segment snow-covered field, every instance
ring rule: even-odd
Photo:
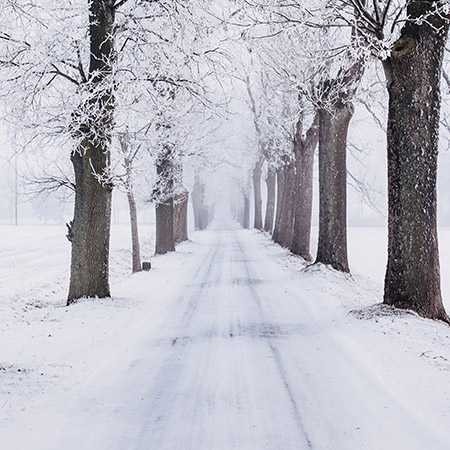
[[[68,308],[64,306],[68,280],[70,246],[61,227],[1,227],[0,242],[0,443],[5,450],[90,449],[214,450],[367,449],[450,449],[450,328],[445,325],[373,306],[381,301],[386,249],[385,229],[349,229],[349,254],[353,277],[319,267],[305,269],[301,261],[270,242],[264,234],[220,225],[192,235],[192,241],[182,244],[174,254],[149,258],[153,251],[152,227],[141,226],[144,259],[152,259],[153,270],[130,276],[129,229],[123,225],[113,227],[111,265],[112,300],[88,300]],[[442,229],[440,233],[442,278],[446,309],[450,312],[450,230]]]

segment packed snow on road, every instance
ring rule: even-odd
[[[84,300],[70,307],[65,306],[70,250],[61,227],[4,227],[0,240],[0,276],[2,280],[0,326],[0,441],[4,450],[138,449],[167,450],[409,449],[450,449],[450,330],[447,325],[420,318],[412,313],[382,307],[382,276],[385,254],[384,229],[350,229],[350,257],[353,275],[338,273],[324,266],[310,266],[273,243],[264,233],[238,228],[235,223],[214,224],[208,230],[194,233],[190,241],[180,245],[175,253],[152,258],[152,271],[129,275],[130,256],[128,230],[125,226],[113,226],[111,263],[113,299]],[[450,266],[446,266],[445,229],[441,231],[444,292],[449,307],[445,278]],[[153,242],[149,226],[142,229],[144,254],[151,255]]]

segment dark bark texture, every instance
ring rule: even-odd
[[[173,197],[170,197],[163,202],[159,203],[156,207],[156,231],[155,254],[164,254],[175,250],[174,229],[174,202]]]
[[[177,194],[174,198],[175,210],[174,231],[174,235],[175,243],[177,244],[188,240],[188,222],[187,218],[188,202],[189,194],[187,191],[180,194]]]
[[[284,166],[283,167],[284,175],[282,196],[281,197],[280,221],[279,230],[279,234],[276,240],[274,236],[274,241],[286,248],[290,248],[292,242],[293,234],[295,203],[295,186],[296,182],[295,175],[295,163],[292,161]]]
[[[88,85],[92,92],[88,105],[82,105],[80,114],[74,112],[74,133],[80,140],[80,145],[71,155],[75,176],[75,199],[74,216],[69,234],[72,244],[71,269],[68,304],[72,303],[82,297],[110,297],[109,278],[109,251],[112,187],[106,183],[99,181],[98,176],[104,175],[109,166],[110,156],[110,138],[114,105],[114,94],[111,87],[102,87],[106,79],[111,76],[114,57],[114,2],[110,0],[93,0],[89,5],[90,39],[90,60]]]
[[[264,159],[262,158],[257,161],[253,169],[253,181],[254,203],[254,228],[258,230],[263,230],[262,211],[262,207],[261,184],[261,177],[262,167]]]
[[[319,227],[318,248],[315,262],[330,265],[337,270],[349,273],[347,251],[346,184],[346,149],[348,126],[353,114],[353,107],[351,103],[339,103],[334,106],[332,113],[325,109],[319,109]]]
[[[294,150],[296,170],[296,192],[295,205],[294,228],[292,243],[290,249],[293,253],[299,255],[308,261],[312,260],[310,253],[310,243],[313,195],[313,175],[314,153],[318,140],[318,126],[319,116],[317,113],[314,120],[304,138],[302,135],[302,125],[300,120],[297,126],[296,135],[294,145]]]
[[[83,156],[76,152],[71,157],[75,172],[75,178],[76,186],[74,216],[70,232],[72,245],[70,282],[68,298],[68,305],[83,297],[97,297],[102,298],[110,296],[109,279],[109,251],[111,208],[111,187],[103,185],[93,176],[91,164],[99,169],[101,174],[107,163],[108,154],[100,154],[95,147],[87,151],[85,147]]]
[[[137,211],[135,199],[132,191],[127,191],[127,197],[129,206],[130,218],[131,231],[132,245],[132,273],[138,272],[142,270],[140,253],[140,249],[138,227]]]
[[[267,188],[267,200],[265,217],[264,226],[264,231],[271,233],[273,229],[274,223],[275,210],[276,200],[276,172],[274,168],[269,165],[268,170],[266,182]]]
[[[174,165],[172,159],[173,155],[171,146],[166,146],[163,151],[158,160],[156,166],[158,178],[158,185],[156,189],[156,193],[158,200],[156,207],[156,225],[155,248],[155,254],[164,254],[175,250],[174,227],[174,200],[173,196],[174,180]]]
[[[387,139],[388,143],[388,260],[385,280],[384,303],[416,311],[421,316],[448,321],[441,299],[439,259],[436,220],[436,184],[440,103],[440,85],[443,55],[448,32],[448,22],[433,12],[434,1],[411,2],[407,9],[408,18],[413,19],[428,16],[421,24],[409,22],[403,27],[400,39],[394,45],[390,57],[385,63],[389,95],[389,109]]]
[[[283,196],[285,181],[285,173],[283,167],[279,167],[276,172],[277,182],[276,210],[274,227],[272,237],[274,241],[278,243],[280,239],[281,229],[281,223],[282,201]]]

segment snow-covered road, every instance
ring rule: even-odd
[[[426,402],[418,409],[401,388],[403,381],[408,384],[410,375],[389,368],[370,351],[374,332],[363,325],[358,333],[346,332],[346,326],[358,326],[358,321],[344,312],[339,304],[350,290],[359,294],[353,280],[330,272],[330,277],[340,277],[341,293],[326,283],[326,269],[310,269],[295,276],[270,255],[274,246],[262,237],[228,224],[198,235],[194,252],[189,245],[169,264],[171,273],[157,267],[153,273],[134,276],[117,288],[120,298],[131,296],[142,299],[135,315],[125,321],[113,348],[98,355],[85,380],[76,387],[54,397],[31,416],[8,426],[8,440],[20,449],[159,450],[201,450],[380,449],[450,449],[449,428],[443,430],[435,420],[443,411],[430,417]],[[420,402],[429,395],[425,392],[418,396]]]

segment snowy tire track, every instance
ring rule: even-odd
[[[359,345],[336,324],[332,305],[338,302],[335,292],[327,292],[320,283],[320,274],[297,273],[295,277],[280,268],[264,247],[267,243],[251,232],[232,227],[218,228],[199,234],[196,252],[175,255],[167,273],[157,267],[154,271],[130,279],[128,283],[136,282],[143,308],[135,314],[135,320],[120,332],[124,341],[101,359],[84,384],[55,400],[54,408],[47,408],[48,417],[39,416],[33,426],[21,427],[16,449],[51,450],[72,450],[83,448],[95,450],[324,450],[371,448],[446,449],[448,440],[418,413],[410,410],[377,370],[369,354],[362,354]]]

